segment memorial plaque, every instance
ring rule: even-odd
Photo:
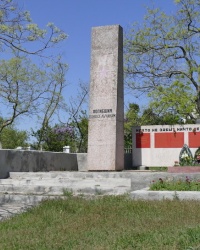
[[[91,63],[90,90],[89,126],[88,143],[88,170],[102,171],[121,170],[124,168],[124,134],[123,130],[124,116],[124,104],[123,81],[123,29],[118,25],[111,26],[93,27],[92,29],[92,40]]]

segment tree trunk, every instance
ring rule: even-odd
[[[197,106],[198,120],[200,117],[200,86],[198,86],[197,99]]]

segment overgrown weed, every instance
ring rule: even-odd
[[[150,190],[157,191],[161,191],[165,190],[172,191],[200,191],[200,180],[198,179],[192,179],[187,176],[186,175],[185,179],[177,179],[179,180],[173,179],[164,179],[160,178],[157,180],[152,181],[150,186]]]

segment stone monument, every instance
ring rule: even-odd
[[[92,27],[92,40],[91,63],[90,90],[89,126],[88,143],[88,171],[108,171],[123,170],[124,166],[124,131],[123,127],[124,121],[124,101],[123,78],[123,29],[118,25],[114,25],[110,26]]]

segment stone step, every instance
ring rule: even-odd
[[[12,179],[30,179],[28,178],[35,179],[56,178],[128,178],[126,177],[130,178],[131,175],[125,172],[87,172],[59,171],[52,171],[48,172],[11,172],[9,173],[9,177]]]
[[[137,179],[138,177],[145,178],[149,175],[151,176],[152,172],[146,173],[148,172],[143,172],[131,171],[133,172],[127,171],[115,171],[107,172],[109,171],[93,172],[87,172],[69,171],[51,171],[47,172],[10,172],[9,174],[9,178],[14,179],[30,179],[28,178],[35,179],[55,178],[126,178]]]
[[[43,200],[48,199],[65,198],[67,198],[63,196],[59,196],[41,195],[37,195],[15,194],[6,194],[0,193],[0,207],[5,204],[10,204],[12,207],[12,204],[18,204],[25,205],[29,206],[36,205]]]
[[[4,185],[0,185],[0,194],[22,194],[26,195],[30,194],[35,195],[63,195],[65,189],[66,190],[71,190],[61,186],[48,186],[30,185],[20,185],[16,184],[14,185],[10,184],[6,184]],[[78,190],[74,190],[72,191],[76,191]]]
[[[28,209],[33,207],[35,205],[28,204],[24,204],[20,202],[7,202],[3,204],[0,204],[0,221],[7,219],[8,219],[8,218],[20,213],[24,212]]]
[[[100,172],[87,172],[65,171],[51,171],[49,172],[10,172],[10,179],[20,180],[25,179],[29,180],[38,179],[43,180],[50,179],[51,177],[52,180],[59,179],[113,179],[124,178],[132,180],[131,181],[131,189],[132,191],[141,189],[142,188],[149,186],[150,182],[153,180],[160,178],[160,173],[150,173],[152,172],[147,173],[132,171],[124,171],[108,172],[104,171]],[[164,173],[161,175],[166,175],[167,177],[170,173]]]
[[[0,180],[0,192],[3,193],[38,194],[47,195],[62,195],[64,190],[71,191],[76,194],[96,194],[100,193],[105,194],[109,194],[117,195],[126,193],[131,191],[131,180],[124,178],[118,178],[112,179],[108,178],[104,179],[67,179],[64,178],[60,179],[27,179],[29,180],[23,179],[4,179]]]
[[[173,178],[177,179],[184,178],[189,175],[185,173],[180,173],[176,174],[164,172],[144,172],[130,171],[108,172],[104,171],[100,172],[86,172],[64,171],[51,171],[49,172],[10,172],[10,179],[16,180],[29,179],[27,180],[39,179],[43,180],[50,179],[54,180],[57,179],[108,179],[106,178],[114,179],[123,178],[130,179],[131,181],[131,190],[134,191],[149,187],[152,181],[158,180],[160,178],[164,178],[162,179],[169,178]],[[188,176],[191,178],[200,179],[200,174],[198,173],[193,173]]]
[[[82,176],[83,175],[79,175],[75,174],[78,172],[56,171],[53,171],[49,172],[10,172],[9,174],[9,178],[12,179],[38,179],[61,178],[81,178]]]

